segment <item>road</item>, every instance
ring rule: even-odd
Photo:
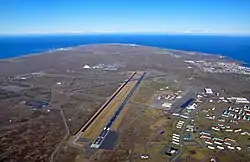
[[[184,146],[183,139],[183,134],[184,134],[187,123],[185,119],[185,124],[183,126],[180,135],[181,133],[180,139],[180,143],[179,141],[181,149],[180,150],[178,154],[179,155],[177,155],[170,161],[173,162],[179,158],[182,154],[183,150],[183,144]]]
[[[185,133],[186,125],[189,123],[191,123],[191,120],[194,118],[195,114],[195,113],[197,110],[196,111],[192,111],[192,113],[191,113],[189,118],[185,120],[184,119],[185,123],[182,128],[181,132],[180,145],[181,148],[178,154],[179,155],[177,155],[170,161],[173,162],[179,158],[180,158],[181,154],[182,156],[184,143],[183,140],[183,134]]]
[[[57,107],[57,106],[50,103],[49,104],[55,108],[59,109],[60,111],[60,113],[62,117],[65,127],[66,133],[63,139],[62,140],[53,152],[50,157],[50,160],[48,161],[52,162],[54,161],[55,155],[58,151],[62,145],[67,139],[69,135],[70,131],[69,132],[69,127],[68,127],[64,113],[61,107]]]

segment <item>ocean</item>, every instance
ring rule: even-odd
[[[15,57],[37,53],[58,48],[69,47],[80,45],[94,44],[103,43],[116,43],[137,44],[142,45],[159,47],[163,48],[181,50],[191,51],[195,51],[213,54],[217,54],[232,58],[233,59],[243,61],[250,66],[250,36],[230,36],[192,35],[139,35],[119,34],[105,35],[46,35],[14,36],[0,36],[0,59],[10,58]]]

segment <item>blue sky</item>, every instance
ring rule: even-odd
[[[215,33],[238,34],[250,34],[250,0],[77,0],[0,0],[0,34],[8,34],[59,33]]]

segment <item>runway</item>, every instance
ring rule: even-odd
[[[100,115],[109,105],[118,95],[124,88],[134,77],[137,73],[138,72],[134,72],[118,89],[104,104],[91,118],[78,132],[72,143],[74,145],[79,146],[81,145],[77,144],[78,139],[81,138],[82,135],[91,125]]]
[[[136,83],[132,89],[126,97],[113,116],[109,121],[102,131],[99,135],[94,141],[91,145],[91,147],[96,148],[100,148],[102,144],[105,140],[109,134],[111,130],[112,126],[116,120],[118,116],[119,116],[123,109],[126,105],[129,100],[135,91],[142,81],[146,74],[146,72],[144,72]],[[110,142],[110,139],[109,140]]]

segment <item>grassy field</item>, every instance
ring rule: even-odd
[[[133,102],[142,104],[147,105],[149,106],[149,104],[150,106],[153,98],[154,92],[155,91],[150,84],[150,82],[148,81],[146,81],[142,83],[140,88],[139,89],[134,95],[134,97],[130,100]]]
[[[121,114],[120,114],[116,120],[116,121],[113,125],[112,130],[113,130],[117,131],[119,126],[124,118],[127,112],[128,112],[129,106],[128,105],[124,107]]]
[[[129,107],[128,103],[123,109],[121,114],[117,117],[116,121],[113,126],[112,129],[116,131],[118,130],[118,128],[122,121],[125,117],[125,116],[128,111]],[[137,79],[144,73],[140,72],[137,72],[137,75],[134,76],[135,79]],[[131,84],[135,85],[137,81],[131,81]],[[133,95],[134,97],[138,91],[135,91],[135,95],[134,93],[131,98],[133,99]],[[129,89],[128,94],[130,91]],[[125,99],[121,100],[122,101]]]
[[[156,130],[162,127],[168,120],[167,118],[162,118],[157,121],[157,122],[150,126],[151,131],[152,130]]]

